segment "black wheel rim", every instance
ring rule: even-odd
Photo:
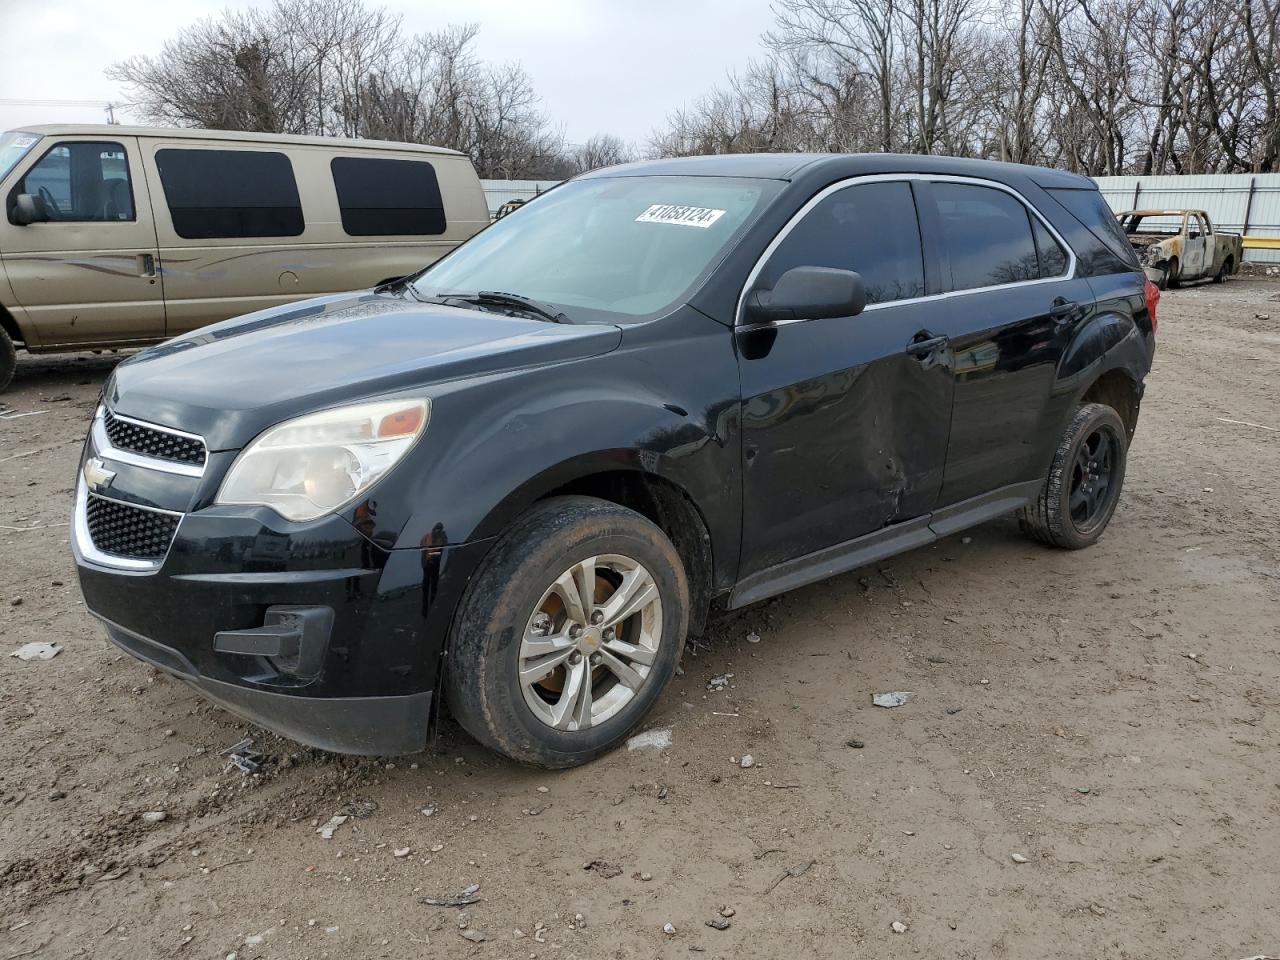
[[[1109,427],[1099,426],[1086,436],[1078,448],[1072,466],[1069,500],[1069,511],[1073,525],[1081,532],[1092,530],[1108,515],[1118,491],[1122,453],[1119,439]]]

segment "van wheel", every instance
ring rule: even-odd
[[[635,512],[603,500],[574,496],[549,499],[527,512],[500,538],[470,583],[454,621],[447,655],[445,685],[450,710],[459,723],[481,743],[519,762],[561,769],[585,763],[617,745],[646,715],[673,675],[684,644],[690,610],[687,577],[675,548],[659,528]]]
[[[10,384],[14,375],[16,367],[16,347],[7,332],[0,328],[0,392],[6,390]]]
[[[1106,528],[1115,510],[1123,483],[1127,458],[1126,429],[1115,409],[1091,402],[1078,408],[1057,449],[1045,484],[1036,500],[1020,512],[1020,523],[1024,531],[1047,544],[1068,549],[1078,549],[1092,545]]]

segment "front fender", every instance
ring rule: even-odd
[[[628,331],[620,347],[606,355],[440,385],[432,391],[432,420],[415,450],[374,489],[370,498],[349,511],[348,519],[375,543],[392,548],[443,547],[497,537],[523,511],[548,493],[590,475],[618,471],[637,471],[663,478],[684,491],[704,516],[717,562],[736,563],[740,525],[741,458],[738,425],[739,387],[731,334],[723,326],[693,311],[679,311],[671,317]]]

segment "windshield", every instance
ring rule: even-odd
[[[572,318],[576,308],[634,317],[655,315],[677,304],[699,278],[714,265],[783,184],[774,181],[732,178],[654,177],[597,178],[570,182],[553,190],[490,226],[413,280],[416,295],[426,297],[450,293],[493,291],[515,294],[563,307]]]
[[[40,138],[38,135],[19,131],[9,131],[0,134],[0,179],[3,179]]]

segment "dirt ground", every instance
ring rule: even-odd
[[[670,747],[621,750],[583,769],[551,774],[516,767],[488,754],[447,724],[432,751],[392,762],[327,756],[254,729],[110,646],[82,607],[69,551],[67,517],[80,441],[111,357],[23,358],[13,389],[0,398],[0,420],[0,652],[31,641],[58,641],[65,650],[47,663],[0,657],[0,957],[407,958],[797,957],[1238,958],[1280,951],[1280,290],[1274,279],[1169,291],[1160,308],[1159,346],[1119,511],[1103,541],[1084,553],[1055,552],[1025,540],[1008,520],[748,609],[714,624],[645,727],[672,730]],[[220,752],[248,735],[267,760],[256,776],[230,769]],[[476,884],[478,902],[462,909],[424,904]],[[872,693],[903,690],[914,694],[900,709],[873,707]],[[354,814],[326,841],[316,827],[342,812]],[[709,678],[732,672],[728,689],[708,691]]]

